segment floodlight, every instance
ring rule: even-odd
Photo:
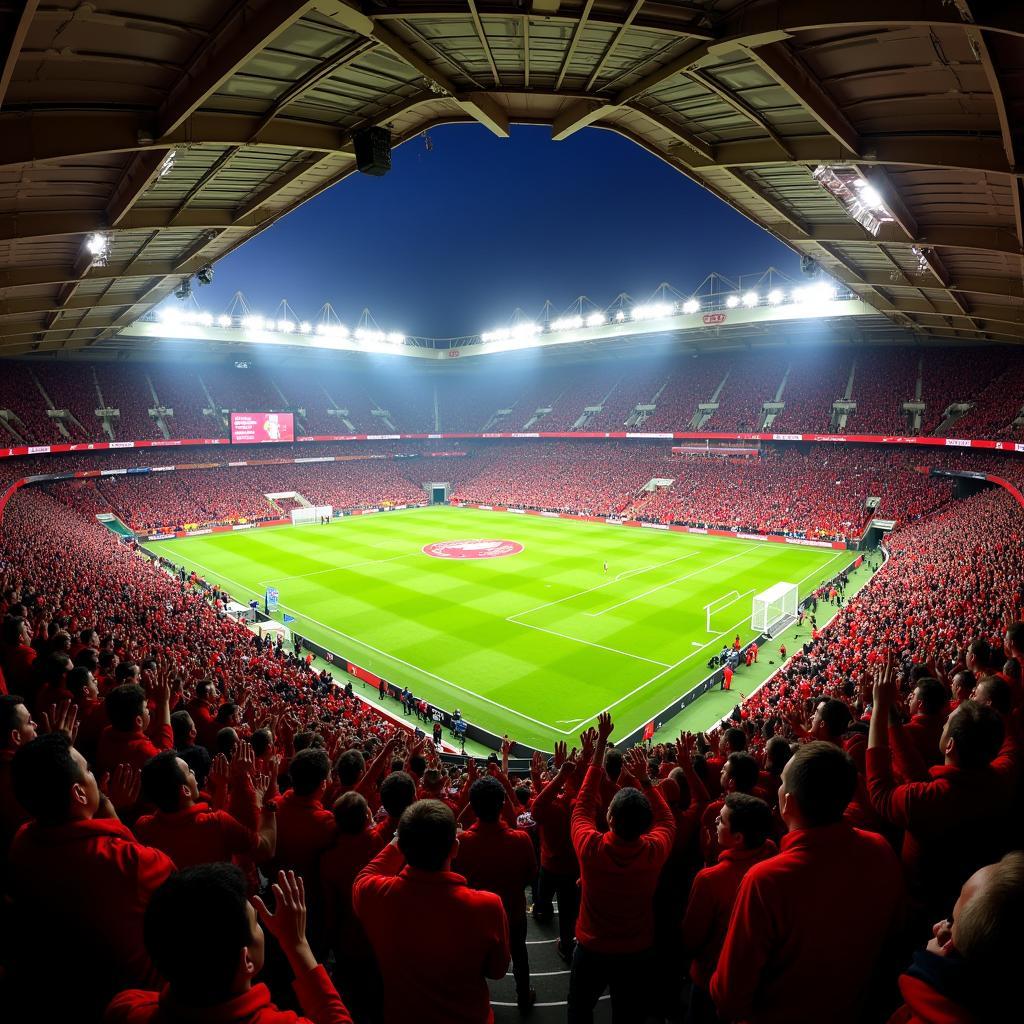
[[[729,295],[726,300],[726,306],[731,309],[736,308],[739,304],[740,300],[738,296],[734,295]]]
[[[607,322],[604,313],[596,312],[589,315],[586,319],[586,327],[598,327],[602,326]]]
[[[751,291],[744,294],[742,300],[745,307],[751,308],[757,305],[759,301],[759,297],[757,293],[753,291]]]
[[[700,305],[699,301],[695,299],[690,299],[685,302],[682,307],[682,311],[687,314],[692,314],[698,312]]]
[[[204,311],[199,314],[196,319],[201,326],[208,327],[213,325],[214,321],[213,315],[209,312]]]
[[[214,276],[214,270],[210,264],[206,264],[197,271],[195,276],[198,283],[205,286],[211,284]]]
[[[183,277],[174,293],[175,297],[182,300],[187,299],[191,294],[191,277]]]
[[[279,319],[276,323],[276,331],[283,333],[292,333],[295,329],[295,323],[286,319]]]
[[[389,332],[386,337],[386,339],[389,343],[402,345],[405,341],[405,336],[399,332]]]
[[[784,293],[779,289],[772,289],[767,296],[767,300],[769,304],[776,305],[782,302],[784,298]]]
[[[242,322],[243,327],[247,329],[256,331],[263,330],[265,326],[264,319],[262,316],[253,314],[245,317]]]
[[[617,323],[621,323],[625,321],[626,317],[625,312],[621,309],[616,312],[615,319]]]
[[[218,326],[224,328],[230,328],[232,325],[232,318],[226,314],[221,314],[217,319]]]
[[[304,334],[308,334],[312,331],[312,327],[309,321],[304,321],[299,324],[299,331]]]
[[[93,256],[94,260],[105,259],[109,252],[109,241],[106,235],[100,232],[95,232],[89,236],[86,242],[87,251]]]

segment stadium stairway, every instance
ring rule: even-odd
[[[558,923],[556,919],[547,924],[539,924],[529,914],[527,940],[531,971],[531,984],[537,994],[537,1001],[530,1016],[520,1015],[517,1006],[514,977],[510,966],[505,978],[490,983],[491,996],[496,1024],[505,1024],[525,1020],[542,1024],[564,1024],[567,1011],[566,1003],[569,981],[569,967],[557,954]],[[609,1024],[611,1017],[609,996],[606,992],[599,1001],[594,1018],[596,1024]]]

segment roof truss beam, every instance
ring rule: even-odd
[[[0,108],[2,108],[5,95],[12,79],[15,66],[20,56],[31,23],[37,12],[39,0],[24,0],[21,4],[21,12],[10,36],[7,40],[0,40]]]

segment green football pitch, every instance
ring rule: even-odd
[[[556,740],[573,738],[603,711],[612,711],[619,736],[643,725],[707,675],[707,660],[736,635],[749,640],[752,597],[778,582],[796,583],[802,597],[853,560],[853,552],[609,526],[605,524],[437,506],[422,509],[341,519],[329,524],[242,531],[161,542],[156,549],[175,562],[196,570],[243,602],[273,586],[280,591],[279,619],[285,611],[296,620],[289,626],[335,653],[446,709],[459,707],[466,718],[484,728],[550,751]],[[518,554],[492,558],[440,558],[424,553],[424,547],[440,541],[509,540],[523,546]],[[704,606],[717,601],[709,630]]]

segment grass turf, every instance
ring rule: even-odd
[[[613,711],[619,736],[647,722],[707,674],[706,660],[737,634],[749,640],[752,596],[780,581],[797,583],[802,597],[853,560],[853,552],[746,541],[440,506],[375,516],[346,518],[330,524],[236,532],[161,542],[158,551],[246,601],[272,584],[280,590],[280,611],[295,616],[294,630],[445,709],[458,706],[468,719],[489,730],[544,749],[575,736],[605,710]],[[456,560],[430,557],[421,548],[433,542],[481,538],[508,539],[524,544],[522,553],[502,558]],[[732,595],[712,617],[712,633],[707,632],[704,605]]]

